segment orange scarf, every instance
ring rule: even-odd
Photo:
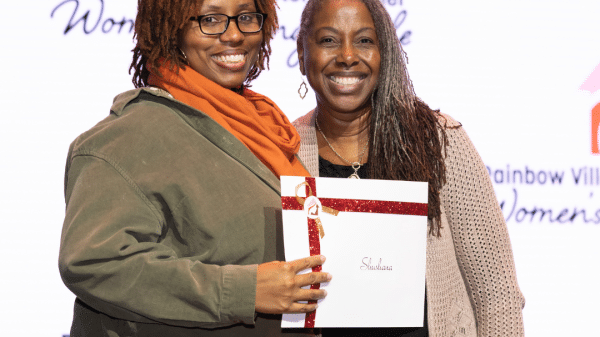
[[[211,81],[189,67],[179,69],[179,73],[169,69],[168,65],[164,65],[159,68],[161,77],[152,73],[148,82],[167,91],[176,99],[205,113],[231,133],[247,147],[265,165],[278,177],[282,175],[303,176],[310,176],[295,155],[298,151],[300,146],[300,138],[298,133],[277,105],[265,96],[259,94],[247,89],[240,95]]]

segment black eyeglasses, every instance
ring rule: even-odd
[[[229,16],[222,14],[213,14],[203,15],[195,17],[191,17],[190,20],[198,21],[200,29],[205,35],[218,35],[224,33],[227,29],[231,20],[234,19],[239,30],[243,33],[255,33],[261,30],[265,19],[268,15],[261,13],[243,13],[235,16]]]

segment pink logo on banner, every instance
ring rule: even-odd
[[[599,136],[600,128],[600,102],[591,110],[591,150],[592,154],[596,155],[600,155],[600,134]],[[587,91],[593,94],[600,89],[600,63],[592,72],[588,77],[585,82],[581,85],[579,89],[582,90]]]

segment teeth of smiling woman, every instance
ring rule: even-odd
[[[351,85],[355,84],[360,81],[360,78],[358,77],[332,77],[333,81],[338,84],[345,85]]]
[[[243,54],[237,54],[233,55],[219,55],[213,56],[217,61],[225,63],[237,63],[244,62],[245,60],[245,55]]]

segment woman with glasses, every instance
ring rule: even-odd
[[[297,273],[323,263],[323,257],[316,256],[290,262],[280,262],[283,258],[280,217],[281,207],[278,176],[283,175],[308,175],[296,156],[299,146],[298,134],[283,114],[271,100],[248,89],[247,84],[257,77],[269,60],[270,43],[277,25],[274,0],[139,0],[135,30],[137,41],[131,66],[135,89],[117,96],[107,118],[77,138],[70,147],[65,174],[66,213],[61,240],[59,267],[63,281],[76,296],[71,336],[281,336],[280,313],[302,313],[313,311],[317,305],[305,302],[325,297],[325,291],[299,288],[332,279],[327,273]],[[289,331],[284,335],[312,336],[312,331]]]

